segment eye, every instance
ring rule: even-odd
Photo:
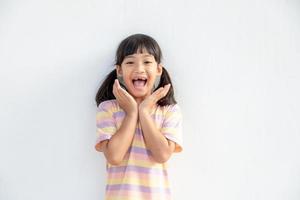
[[[145,63],[150,64],[148,63],[153,63],[149,61],[145,61]]]
[[[133,62],[129,61],[131,62],[126,62],[126,64],[133,64]]]

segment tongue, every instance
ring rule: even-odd
[[[136,88],[140,88],[144,86],[145,85],[145,81],[139,80],[134,81],[133,83]]]

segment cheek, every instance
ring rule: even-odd
[[[152,77],[147,80],[147,85],[152,87],[154,85],[155,81],[155,77]]]
[[[131,84],[132,82],[132,81],[128,76],[127,78],[126,76],[125,81],[127,84]]]
[[[126,71],[123,71],[123,77],[125,81],[129,81],[131,76],[130,77],[130,73],[127,69]]]

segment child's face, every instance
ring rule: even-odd
[[[162,71],[162,65],[156,62],[154,56],[150,54],[146,51],[143,51],[143,53],[137,53],[126,56],[122,62],[121,66],[116,65],[117,74],[123,76],[126,87],[128,91],[133,97],[143,99],[151,94],[154,83],[157,76],[161,75]]]

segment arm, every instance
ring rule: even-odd
[[[120,106],[126,114],[120,127],[108,140],[103,141],[103,145],[99,147],[99,151],[103,151],[106,158],[108,162],[114,165],[117,165],[121,163],[131,143],[134,136],[135,130],[137,123],[138,113],[137,104],[133,97],[126,91],[123,88],[122,89],[117,79],[113,86],[113,93]]]
[[[99,149],[96,150],[100,151],[104,151],[103,152],[108,162],[113,165],[117,165],[121,163],[128,149],[131,144],[134,134],[137,122],[137,114],[128,114],[130,115],[126,115],[118,131],[108,140],[103,141],[103,145],[101,145]]]
[[[157,128],[155,124],[148,111],[141,109],[139,109],[139,117],[142,128],[144,135],[146,145],[150,150],[154,159],[155,160],[160,163],[163,163],[167,161],[170,157],[175,148],[175,144],[174,142],[167,139],[166,138]]]

